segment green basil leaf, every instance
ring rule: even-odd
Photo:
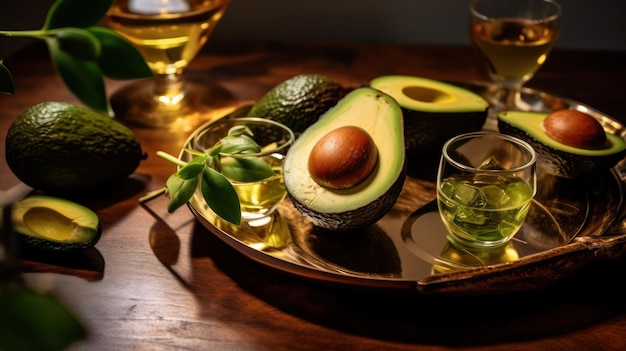
[[[176,173],[168,178],[166,185],[171,198],[168,204],[167,209],[169,213],[172,213],[179,208],[188,202],[193,195],[197,187],[198,181],[197,177],[190,179],[184,179],[180,178]]]
[[[188,162],[188,164],[203,164],[207,157],[203,153],[202,155],[194,157],[191,161]]]
[[[104,74],[108,77],[115,79],[131,79],[144,78],[153,76],[153,72],[149,67],[141,54],[133,44],[110,29],[101,27],[91,27],[86,29],[95,36],[99,41],[101,45],[101,53],[98,62]]]
[[[202,171],[202,170],[205,166],[203,164],[195,163],[188,163],[187,165],[179,169],[177,173],[180,178],[185,179],[189,179],[197,177]]]
[[[113,0],[90,0],[87,2],[84,0],[57,0],[51,7],[48,13],[42,29],[52,29],[66,27],[86,28],[97,24],[105,15],[108,10],[113,4]]]
[[[260,148],[256,142],[251,138],[247,135],[243,134],[244,135],[228,135],[221,139],[222,146],[221,153],[232,154],[236,153],[253,152],[251,153],[259,152]]]
[[[222,144],[219,144],[218,142],[218,144],[208,150],[207,154],[211,157],[215,157],[218,156],[222,149]]]
[[[241,182],[252,182],[265,179],[274,175],[272,168],[265,162],[261,159],[256,157],[223,157],[220,161],[220,169],[225,176],[230,179]]]
[[[72,312],[56,298],[52,295],[36,292],[26,287],[0,288],[0,350],[66,350],[72,343],[86,338],[86,330],[82,324]]]
[[[101,46],[99,41],[96,36],[95,36],[88,31],[83,29],[69,27],[67,28],[62,28],[54,31],[54,35],[61,49],[70,55],[77,58],[88,60],[96,60],[100,55]]]
[[[251,130],[248,126],[244,125],[239,125],[231,128],[230,129],[228,133],[228,135],[232,135],[237,136],[244,134],[246,134],[252,136],[253,134]]]
[[[221,218],[233,224],[238,225],[241,223],[241,211],[239,199],[233,187],[228,180],[220,173],[209,167],[205,167],[202,174],[201,188],[202,194],[208,206]]]
[[[13,80],[12,76],[10,72],[7,68],[7,67],[0,63],[0,92],[10,94],[14,94],[15,92]]]
[[[111,111],[109,103],[106,95],[106,91],[101,70],[95,61],[81,59],[73,56],[60,49],[58,41],[54,38],[49,38],[46,40],[49,49],[51,58],[57,71],[70,91],[88,107],[95,111],[103,114],[110,115]]]
[[[172,194],[174,194],[179,191],[182,186],[184,179],[180,177],[179,177],[177,173],[175,173],[170,176],[166,182],[167,193],[171,195]]]

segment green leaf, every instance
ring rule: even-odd
[[[0,92],[10,94],[15,94],[13,79],[11,74],[7,67],[0,63]]]
[[[260,148],[256,142],[248,135],[243,134],[241,135],[228,135],[221,139],[222,146],[221,153],[232,154],[236,153],[253,152],[259,152]]]
[[[272,168],[265,162],[261,159],[256,157],[223,157],[220,161],[220,169],[225,176],[233,180],[241,182],[252,182],[261,180],[270,177],[274,175]]]
[[[66,27],[86,28],[97,24],[104,16],[113,3],[113,0],[89,0],[88,2],[84,0],[58,0],[51,6],[42,29],[52,29]]]
[[[46,294],[41,294],[25,287],[0,290],[0,350],[64,350],[73,343],[86,337],[86,330],[74,314],[55,298]]]
[[[239,199],[233,187],[228,180],[223,175],[211,168],[205,167],[202,174],[201,188],[202,194],[208,206],[221,218],[233,224],[238,225],[241,223],[241,211]]]
[[[93,34],[99,41],[101,45],[101,53],[98,62],[104,74],[108,77],[115,79],[129,79],[144,78],[153,76],[153,72],[149,67],[141,54],[132,43],[108,28],[98,27],[91,27],[86,29]]]
[[[207,151],[207,153],[210,157],[214,157],[218,156],[221,151],[222,147],[222,145],[223,144],[219,143],[218,144],[214,146]]]
[[[103,114],[110,115],[110,106],[107,97],[102,72],[96,62],[91,60],[86,60],[74,57],[61,49],[58,42],[55,38],[50,38],[46,40],[50,53],[51,58],[57,71],[70,91],[87,106],[93,110]]]
[[[230,135],[238,136],[244,134],[246,134],[252,136],[253,134],[252,130],[247,126],[245,125],[239,125],[232,127],[227,134]]]
[[[179,169],[177,173],[180,178],[185,179],[189,179],[197,177],[202,171],[202,170],[205,166],[203,164],[195,163],[189,163],[189,164]]]
[[[198,182],[198,178],[187,179],[183,179],[178,176],[178,174],[174,174],[169,177],[166,183],[167,188],[171,198],[168,204],[167,209],[169,213],[172,213],[185,204],[186,204],[193,195],[197,187]]]
[[[191,161],[188,162],[188,164],[203,164],[207,158],[207,156],[203,153],[198,156],[194,157]]]
[[[69,28],[63,28],[54,31],[54,36],[58,42],[59,48],[74,57],[87,60],[95,60],[100,56],[101,46],[98,38],[85,29],[75,28],[67,27]]]

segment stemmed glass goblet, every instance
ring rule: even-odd
[[[194,58],[205,43],[227,8],[231,0],[115,0],[105,18],[107,23],[112,29],[132,42],[139,50],[156,76],[152,79],[141,80],[123,87],[111,96],[111,104],[116,116],[122,120],[147,127],[189,130],[200,123],[210,119],[216,114],[232,106],[234,98],[227,90],[216,84],[188,79],[183,76],[183,70]]]
[[[520,88],[534,76],[537,71],[545,62],[557,39],[560,28],[561,6],[553,0],[472,0],[470,4],[469,30],[471,42],[491,79],[496,85],[496,91],[491,91],[492,103],[501,108],[520,108],[518,99]]]

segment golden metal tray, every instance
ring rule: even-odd
[[[333,232],[313,226],[296,211],[289,199],[285,199],[266,223],[249,223],[238,227],[217,219],[197,191],[188,206],[199,222],[222,240],[247,257],[261,264],[304,279],[325,283],[367,288],[414,290],[424,294],[453,294],[504,293],[539,289],[594,261],[617,258],[626,252],[626,208],[624,201],[625,170],[621,164],[593,178],[575,180],[555,177],[538,171],[538,191],[525,224],[510,244],[498,249],[470,251],[457,249],[447,244],[446,231],[437,212],[435,182],[438,155],[417,157],[408,155],[408,175],[402,192],[392,210],[374,225],[355,232]],[[525,109],[549,112],[556,108],[574,108],[593,115],[610,131],[625,138],[626,129],[618,122],[590,107],[575,101],[523,87],[518,97]],[[452,82],[487,96],[492,85],[476,82]],[[495,112],[491,110],[483,129],[497,130]],[[223,118],[244,117],[251,105],[244,105]],[[201,127],[186,141],[185,148],[198,131]],[[187,159],[188,155],[181,150],[180,158]]]

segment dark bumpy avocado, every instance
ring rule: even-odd
[[[477,94],[461,87],[434,80],[419,77],[399,75],[390,75],[376,78],[370,82],[370,86],[386,93],[394,98],[402,108],[404,117],[404,131],[407,151],[411,153],[421,153],[438,152],[446,140],[458,134],[480,130],[486,121],[489,105],[487,101]]]
[[[62,102],[43,102],[26,110],[17,117],[8,130],[6,141],[6,160],[13,173],[23,182],[36,189],[57,194],[79,193],[113,183],[127,177],[135,171],[144,155],[138,141],[130,129],[109,117],[94,112],[85,108]]]
[[[365,87],[355,89],[347,95],[302,134],[290,149],[284,163],[284,177],[286,189],[295,207],[308,219],[317,226],[336,231],[343,231],[361,228],[374,223],[384,216],[393,206],[402,189],[405,178],[405,153],[403,133],[402,111],[394,99],[379,91]],[[311,176],[308,169],[309,156],[319,140],[333,131],[346,126],[359,127],[370,135],[378,151],[377,163],[372,172],[363,180],[354,186],[346,189],[332,189],[319,185]]]
[[[14,203],[11,211],[12,231],[22,243],[31,247],[42,250],[61,252],[80,250],[92,247],[96,244],[101,235],[101,228],[98,216],[91,210],[79,204],[61,198],[39,195],[32,195]]]
[[[301,74],[281,82],[269,91],[253,105],[248,115],[258,117],[268,118],[282,123],[287,126],[298,136],[307,128],[318,120],[320,116],[333,106],[346,94],[347,90],[331,78],[317,74]]]
[[[498,127],[501,133],[512,135],[528,142],[536,150],[538,158],[538,164],[549,173],[559,176],[570,178],[576,178],[586,176],[599,171],[604,171],[614,166],[626,156],[626,142],[619,136],[606,132],[606,144],[603,148],[588,149],[570,146],[556,140],[547,135],[543,125],[548,114],[540,112],[504,111],[498,114]]]

